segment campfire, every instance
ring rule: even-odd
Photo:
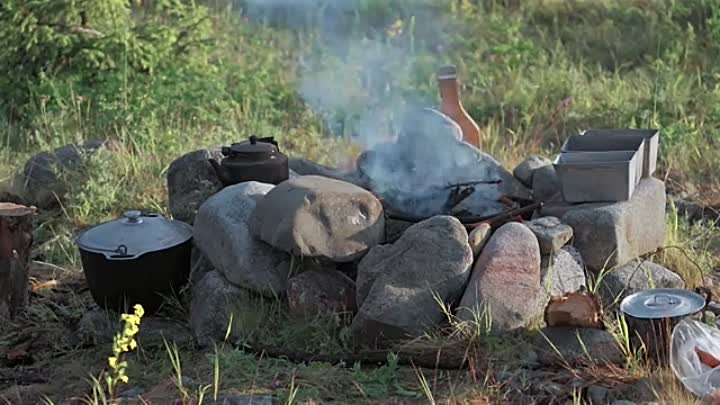
[[[540,206],[528,198],[529,194],[516,180],[506,174],[497,161],[461,140],[462,134],[461,128],[446,116],[432,109],[424,109],[409,112],[401,124],[400,132],[395,141],[377,145],[363,152],[358,159],[357,168],[363,184],[382,201],[388,218],[412,222],[418,222],[436,215],[450,215],[460,219],[462,223],[470,226],[485,221],[498,224],[503,220],[523,214],[526,219]]]

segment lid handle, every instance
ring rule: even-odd
[[[646,305],[651,307],[666,306],[671,306],[678,305],[679,301],[670,296],[662,294],[658,294],[651,299],[646,302]]]
[[[127,223],[131,223],[135,224],[143,222],[142,221],[141,216],[142,218],[142,212],[137,210],[132,210],[131,211],[127,211],[124,215],[127,220]]]

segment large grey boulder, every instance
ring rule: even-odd
[[[411,226],[395,244],[375,246],[359,263],[356,286],[359,311],[352,323],[352,331],[356,344],[364,346],[382,345],[385,341],[418,336],[443,320],[446,316],[437,300],[450,304],[458,299],[469,276],[473,258],[465,228],[455,217],[437,216]]]
[[[545,327],[533,337],[533,344],[537,351],[540,363],[544,365],[551,366],[581,365],[594,364],[602,365],[609,364],[623,364],[624,357],[616,340],[607,330],[588,328],[554,327]]]
[[[518,223],[507,223],[497,230],[486,245],[475,263],[470,281],[461,300],[457,315],[461,319],[471,321],[486,313],[491,317],[493,331],[500,332],[510,331],[524,326],[541,317],[543,312],[542,301],[545,297],[541,282],[540,266],[541,258],[538,242],[535,236],[525,225]]]
[[[534,171],[543,167],[552,165],[551,161],[544,157],[535,155],[527,158],[516,167],[513,171],[513,175],[524,185],[531,188],[533,184],[533,177]]]
[[[577,292],[583,288],[587,287],[587,283],[583,260],[579,251],[575,248],[571,246],[566,246],[551,255],[543,255],[541,263],[542,284],[548,298],[561,296],[567,293]]]
[[[355,283],[347,275],[335,270],[310,270],[296,275],[289,280],[287,292],[289,311],[291,315],[297,318],[312,318],[324,314],[352,314],[355,309]]]
[[[276,187],[261,200],[253,212],[250,224],[254,234],[265,242],[278,249],[292,254],[296,256],[320,258],[337,262],[349,262],[361,258],[370,248],[384,242],[385,228],[383,208],[379,200],[368,191],[349,183],[320,176],[302,176],[295,179],[287,180]]]
[[[253,237],[248,227],[248,221],[257,204],[274,186],[257,182],[245,182],[227,187],[211,197],[200,207],[194,225],[194,242],[216,269],[234,285],[258,292],[264,296],[273,297],[285,293],[289,269],[290,255],[274,249],[267,244]]]
[[[22,172],[15,181],[14,189],[30,204],[43,209],[48,209],[58,206],[64,199],[68,190],[70,181],[84,181],[87,175],[83,170],[88,158],[102,149],[113,150],[115,144],[109,141],[95,140],[90,140],[79,144],[69,144],[49,152],[42,152],[31,157],[25,164]]]
[[[597,271],[624,264],[639,256],[656,250],[664,244],[665,232],[665,211],[666,199],[664,182],[654,178],[645,178],[638,185],[630,201],[611,203],[568,204],[561,202],[548,202],[542,210],[543,215],[556,216],[564,223],[570,225],[574,231],[573,245],[579,249],[589,269]]]
[[[168,198],[169,209],[174,219],[183,221],[192,224],[199,208],[209,197],[221,190],[223,186],[209,160],[221,161],[223,156],[219,148],[198,150],[188,153],[175,160],[170,164],[167,175]]]
[[[640,260],[634,260],[629,263],[610,270],[602,275],[600,282],[600,292],[604,305],[609,305],[618,304],[625,297],[636,292],[653,288],[684,288],[685,284],[682,278],[677,274],[656,263]]]
[[[210,345],[214,342],[224,340],[229,328],[232,331],[231,320],[240,318],[236,315],[245,308],[252,307],[259,298],[253,297],[250,291],[234,286],[217,271],[210,271],[202,277],[200,281],[191,287],[190,323],[194,336],[199,345],[204,346]]]

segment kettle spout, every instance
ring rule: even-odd
[[[226,185],[231,182],[229,180],[229,176],[225,168],[222,167],[216,160],[212,159],[208,159],[209,164],[210,163],[214,170],[218,178],[223,185]]]

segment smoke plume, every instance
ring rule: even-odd
[[[434,72],[440,66],[449,62],[444,51],[451,32],[438,5],[447,3],[428,0],[382,1],[376,0],[248,0],[246,11],[250,17],[312,33],[318,36],[313,42],[315,46],[303,50],[299,63],[301,74],[298,90],[305,102],[323,117],[334,132],[349,136],[366,151],[372,151],[372,158],[365,159],[361,170],[371,179],[373,191],[400,210],[420,215],[442,214],[449,185],[462,182],[507,179],[499,164],[493,159],[459,140],[459,127],[445,116],[426,108],[438,104],[438,95]],[[480,185],[463,206],[478,216],[503,208],[496,202],[501,192],[497,185]],[[394,10],[398,19],[386,18]]]

